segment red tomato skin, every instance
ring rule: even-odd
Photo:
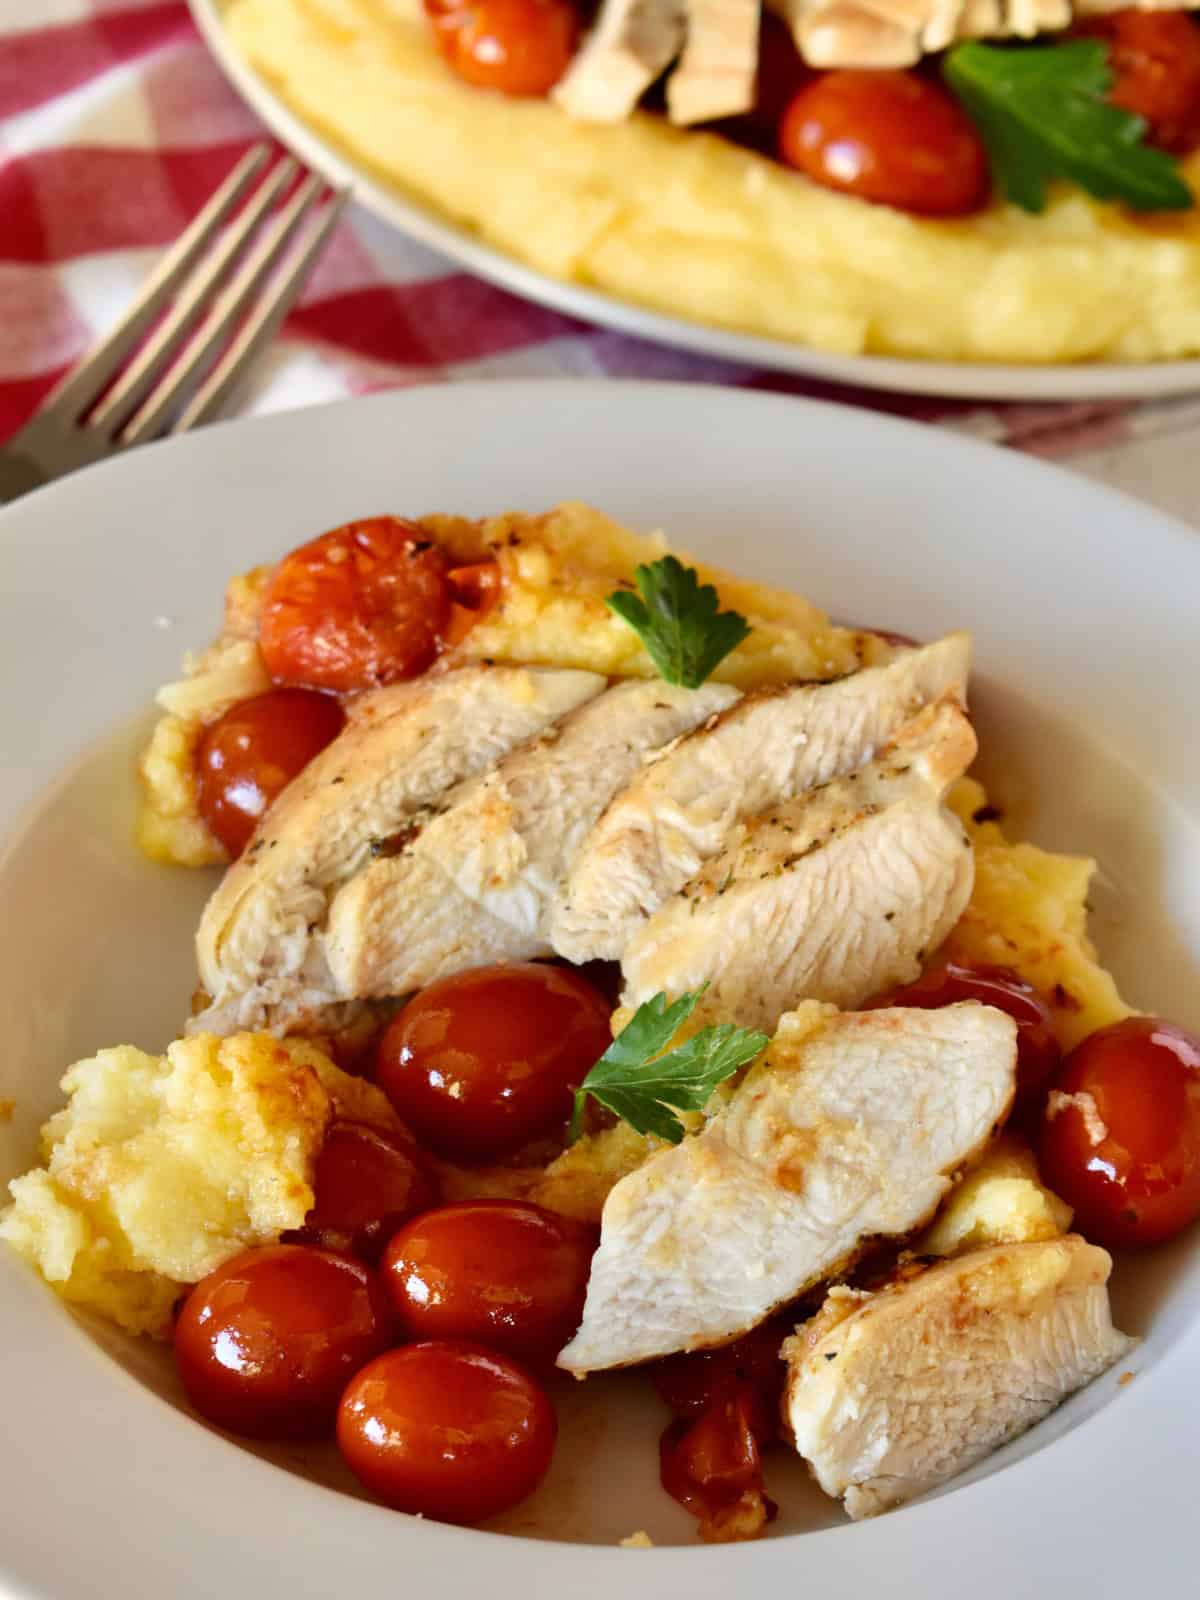
[[[952,962],[942,962],[930,969],[913,983],[871,1000],[865,1010],[886,1007],[913,1007],[933,1009],[969,999],[1004,1010],[1018,1025],[1017,1093],[1013,1115],[1025,1116],[1042,1108],[1047,1084],[1060,1061],[1060,1052],[1054,1032],[1050,1006],[1035,988],[1011,969],[992,966],[967,966]]]
[[[1045,1182],[1075,1209],[1075,1227],[1092,1241],[1114,1247],[1156,1244],[1174,1236],[1200,1216],[1200,1039],[1174,1024],[1153,1017],[1133,1017],[1100,1029],[1081,1042],[1066,1058],[1053,1084],[1040,1132],[1039,1163]],[[1080,1104],[1063,1102],[1059,1096],[1089,1095],[1096,1116],[1089,1118]]]
[[[191,1290],[176,1320],[174,1347],[178,1369],[190,1403],[204,1418],[230,1431],[250,1437],[286,1439],[319,1436],[331,1432],[342,1389],[355,1372],[387,1346],[391,1333],[390,1306],[373,1274],[361,1262],[297,1244],[279,1244],[246,1251],[217,1269]]]
[[[467,1340],[537,1365],[549,1364],[576,1331],[580,1323],[592,1257],[598,1240],[597,1231],[527,1202],[487,1199],[461,1202],[430,1211],[406,1224],[391,1238],[384,1255],[383,1272],[401,1330],[409,1339]]]
[[[1080,23],[1073,31],[1084,36],[1099,38],[1108,44],[1113,81],[1108,97],[1112,103],[1145,119],[1149,141],[1174,154],[1186,154],[1200,145],[1200,30],[1183,11],[1149,12],[1127,9]]]
[[[440,53],[459,77],[479,88],[494,90],[512,97],[539,97],[547,95],[564,73],[576,49],[580,30],[579,15],[570,0],[424,0]]]
[[[780,1346],[794,1329],[794,1318],[773,1319],[725,1346],[667,1357],[653,1364],[649,1372],[658,1395],[677,1418],[695,1420],[720,1400],[737,1392],[748,1399],[747,1422],[758,1443],[765,1444],[778,1437],[781,1399],[786,1369],[780,1358]]]
[[[779,129],[779,158],[821,185],[912,214],[933,217],[966,216],[981,209],[988,201],[990,188],[988,158],[978,132],[956,100],[938,83],[907,70],[839,70],[823,73],[798,91],[785,113]]]
[[[541,963],[516,963],[464,972],[431,985],[402,1008],[383,1036],[376,1056],[376,1079],[418,1141],[446,1159],[479,1162],[501,1157],[567,1124],[574,1090],[611,1042],[609,1006],[590,984],[567,968]]]
[[[389,1136],[368,1125],[341,1119],[330,1126],[316,1161],[313,1181],[315,1203],[306,1216],[301,1241],[376,1262],[391,1235],[407,1219],[440,1203],[440,1185],[430,1165],[423,1159],[415,1142],[397,1134]]]
[[[761,1521],[773,1521],[778,1508],[765,1494],[760,1449],[750,1422],[752,1403],[743,1389],[716,1396],[696,1420],[680,1419],[670,1425],[660,1438],[660,1479],[664,1490],[698,1518],[701,1537],[708,1542],[722,1542],[722,1521],[731,1514],[758,1506]]]
[[[235,860],[243,851],[257,825],[281,792],[342,730],[346,717],[339,703],[330,696],[303,689],[275,689],[236,704],[202,732],[194,755],[198,811],[209,829]]]
[[[519,1503],[537,1486],[551,1463],[557,1431],[555,1411],[542,1386],[518,1365],[500,1354],[469,1343],[428,1341],[387,1352],[358,1373],[348,1384],[338,1412],[337,1441],[347,1464],[368,1490],[390,1507],[455,1523],[478,1523]]]
[[[346,694],[417,676],[435,660],[450,615],[451,599],[446,559],[416,525],[396,517],[380,516],[348,523],[314,539],[283,558],[268,581],[260,616],[259,647],[268,670],[276,681]]]

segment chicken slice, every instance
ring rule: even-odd
[[[611,804],[579,852],[552,926],[552,944],[568,960],[618,959],[639,925],[680,889],[726,844],[737,817],[754,815],[860,766],[922,706],[945,696],[964,698],[970,658],[970,635],[961,632],[833,682],[751,694],[712,726],[700,729],[648,765]]]
[[[760,0],[688,0],[686,41],[681,58],[668,80],[666,94],[669,119],[675,124],[689,125],[746,112],[754,105],[758,54]]]
[[[1112,1261],[1105,1251],[1070,1234],[1057,1240],[996,1246],[954,1258],[869,1295],[836,1290],[816,1317],[783,1346],[789,1365],[783,1412],[797,1447],[828,1494],[839,1497],[856,1520],[889,1509],[941,1484],[1024,1431],[1127,1353],[1135,1342],[1112,1326],[1107,1287]]]
[[[684,0],[605,0],[594,28],[551,96],[568,115],[581,121],[620,122],[630,115],[642,95],[676,57],[684,41],[686,10]]]
[[[729,845],[634,935],[622,958],[624,1005],[635,1007],[662,990],[673,996],[707,983],[704,1011],[769,1031],[786,1010],[807,997],[851,1008],[885,989],[916,979],[924,956],[946,938],[969,902],[973,881],[973,852],[960,820],[942,804],[946,788],[968,767],[977,746],[971,726],[956,704],[926,708],[875,761],[849,775],[740,825]]]
[[[893,1009],[842,1015],[812,1004],[782,1019],[774,1040],[723,1109],[679,1145],[663,1150],[616,1185],[603,1208],[601,1245],[593,1261],[582,1325],[558,1365],[581,1374],[729,1341],[854,1260],[869,1240],[910,1234],[930,1217],[952,1184],[952,1175],[984,1147],[1012,1104],[1017,1036],[1010,1017],[970,1001],[939,1010]]]
[[[457,971],[496,960],[519,960],[552,954],[549,932],[551,909],[576,850],[612,797],[637,771],[648,754],[735,703],[740,694],[728,685],[708,684],[693,692],[650,679],[622,683],[582,706],[538,739],[508,756],[493,772],[462,786],[401,854],[369,864],[338,893],[330,909],[323,950],[338,993],[347,998],[403,994]]]
[[[603,690],[604,678],[589,672],[477,666],[422,678],[368,693],[355,702],[347,728],[282,793],[238,862],[231,867],[205,909],[196,938],[201,983],[212,998],[208,1009],[190,1024],[191,1030],[223,1034],[259,1025],[285,1026],[337,998],[311,935],[324,921],[333,891],[422,808],[430,806],[462,779],[489,769],[500,757]]]

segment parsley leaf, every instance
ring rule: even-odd
[[[650,565],[638,565],[634,576],[641,598],[621,590],[607,597],[608,607],[638,634],[663,680],[694,690],[704,683],[722,659],[741,643],[751,631],[744,617],[734,611],[720,612],[718,592],[710,585],[700,585],[696,571],[669,555]]]
[[[1186,209],[1195,201],[1171,156],[1141,142],[1147,126],[1143,119],[1106,101],[1112,78],[1104,41],[1083,39],[1033,46],[997,46],[967,41],[948,51],[942,69],[948,86],[968,111],[987,147],[996,181],[1009,200],[1035,214],[1045,208],[1047,183],[1056,178],[1068,178],[1098,199],[1122,201],[1140,211]]]
[[[644,1002],[577,1089],[569,1138],[573,1140],[579,1135],[584,1104],[588,1094],[631,1125],[640,1134],[652,1133],[672,1144],[681,1142],[685,1129],[673,1111],[703,1110],[716,1086],[760,1053],[770,1041],[766,1035],[727,1024],[706,1027],[674,1049],[666,1050],[679,1026],[690,1016],[704,991],[702,987],[669,1004],[663,992]]]

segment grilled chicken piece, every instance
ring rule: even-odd
[[[721,1111],[678,1145],[661,1151],[616,1185],[603,1208],[601,1245],[593,1261],[582,1325],[558,1365],[580,1374],[727,1342],[847,1265],[875,1238],[907,1235],[927,1221],[952,1185],[952,1175],[982,1149],[1010,1108],[1015,1082],[1016,1034],[1013,1021],[998,1010],[969,1002],[939,1010],[889,1009],[840,1016],[814,1004],[784,1018],[772,1043]]]
[[[837,681],[749,695],[712,726],[698,730],[655,760],[614,800],[582,847],[551,929],[555,949],[572,961],[619,959],[636,929],[727,845],[736,818],[761,813],[811,788],[852,771],[873,755],[920,707],[946,696],[964,697],[969,666],[970,635],[958,633]]]
[[[684,41],[686,9],[685,0],[605,0],[594,28],[551,96],[568,115],[582,121],[620,122],[630,115],[642,95],[676,57]]]
[[[757,70],[760,0],[688,0],[686,41],[682,55],[667,83],[666,94],[669,119],[675,124],[689,125],[746,112],[754,105]]]
[[[635,1007],[662,990],[673,996],[707,983],[705,1014],[734,1018],[744,1026],[770,1030],[785,1011],[807,997],[853,1008],[876,993],[917,978],[923,957],[948,935],[971,897],[974,857],[961,822],[941,803],[945,790],[968,767],[977,746],[971,726],[956,704],[926,708],[877,759],[858,771],[740,825],[729,845],[634,935],[622,958],[624,1005]]]
[[[490,767],[502,756],[604,689],[604,678],[588,672],[476,666],[368,692],[355,702],[347,727],[285,790],[206,906],[196,939],[201,981],[212,999],[208,1009],[190,1023],[191,1030],[223,1034],[264,1025],[285,1026],[337,998],[311,935],[323,924],[332,893],[422,808],[436,803],[451,786]]]
[[[611,688],[505,759],[493,772],[462,786],[401,854],[366,865],[338,894],[331,907],[323,946],[338,994],[351,998],[402,994],[466,968],[498,960],[518,960],[551,954],[550,914],[576,850],[612,797],[637,771],[648,754],[731,705],[739,698],[737,689],[714,683],[693,691],[641,679]]]
[[[1133,1341],[1112,1326],[1107,1290],[1111,1259],[1105,1251],[1071,1235],[1057,1240],[991,1247],[955,1258],[868,1295],[836,1290],[816,1317],[783,1346],[789,1365],[783,1412],[798,1449],[827,1493],[841,1498],[855,1520],[894,1507],[946,1481],[1025,1430],[1131,1350]]]

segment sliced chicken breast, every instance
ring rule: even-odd
[[[686,40],[681,58],[668,80],[666,90],[668,115],[673,124],[688,125],[743,113],[754,105],[758,54],[760,0],[688,0]]]
[[[661,991],[673,996],[707,983],[704,1012],[770,1032],[781,1015],[802,999],[815,998],[850,1008],[888,988],[916,979],[924,956],[949,934],[969,900],[973,882],[973,851],[960,821],[943,804],[945,789],[967,768],[977,748],[973,730],[957,704],[926,708],[877,759],[855,772],[738,826],[730,844],[634,935],[622,958],[623,1004],[634,1007]]]
[[[855,1520],[894,1507],[946,1481],[1033,1425],[1075,1391],[1125,1356],[1135,1342],[1112,1326],[1107,1287],[1112,1261],[1105,1251],[1071,1234],[1058,1240],[991,1247],[947,1261],[870,1295],[836,1290],[816,1317],[783,1346],[789,1368],[783,1411],[797,1448],[826,1492],[841,1499]]]
[[[244,1028],[284,1025],[337,998],[311,936],[324,922],[332,892],[378,849],[461,780],[491,768],[503,755],[602,691],[606,680],[590,672],[479,666],[438,674],[368,693],[356,701],[347,727],[280,796],[238,862],[231,867],[206,908],[196,938],[201,983],[212,998],[208,1009],[191,1023],[192,1030],[224,1034]]]
[[[612,797],[639,769],[646,755],[735,703],[738,690],[710,683],[695,691],[641,679],[614,686],[502,761],[494,771],[461,787],[400,855],[368,864],[338,894],[331,907],[323,948],[338,993],[349,998],[404,994],[454,972],[493,961],[526,959],[552,954],[549,932],[552,908],[578,847]]]
[[[686,9],[684,0],[605,0],[594,28],[551,96],[570,117],[585,121],[620,122],[630,115],[642,95],[676,57],[684,41]]]
[[[581,1328],[559,1358],[560,1367],[581,1374],[729,1341],[854,1260],[870,1239],[907,1235],[931,1217],[959,1169],[984,1147],[1012,1104],[1017,1037],[1013,1021],[996,1009],[968,1002],[939,1010],[889,1009],[841,1015],[813,1005],[783,1019],[774,1040],[723,1109],[679,1145],[663,1150],[617,1184],[603,1209],[601,1244],[593,1261]]]
[[[655,760],[613,801],[581,849],[551,930],[555,949],[572,961],[619,958],[638,926],[687,883],[726,844],[736,818],[760,813],[860,766],[924,705],[947,696],[965,698],[971,638],[962,632],[831,683],[807,685],[750,695],[711,726],[698,730]]]

